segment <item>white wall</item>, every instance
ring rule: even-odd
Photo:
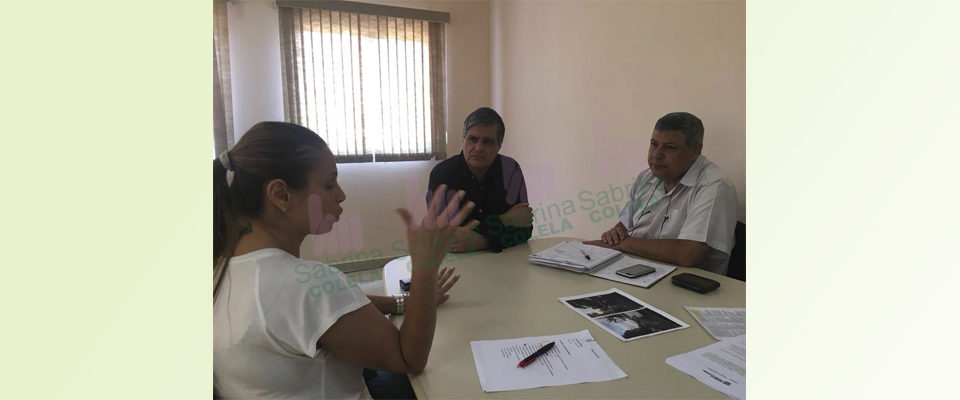
[[[283,121],[283,102],[281,84],[281,70],[278,14],[272,2],[235,0],[228,4],[228,21],[230,52],[231,81],[235,136],[238,141],[243,133],[257,122],[268,120]]]
[[[718,164],[733,180],[738,191],[740,219],[745,221],[745,14],[743,1],[546,2],[498,1],[492,5],[493,45],[492,65],[494,106],[504,117],[508,129],[502,153],[514,156],[523,166],[535,215],[534,237],[556,235],[593,238],[616,223],[616,213],[624,203],[621,190],[644,168],[649,138],[657,118],[671,111],[688,111],[700,117],[705,125],[704,155]]]
[[[301,248],[301,257],[329,262],[352,261],[403,254],[405,245],[397,242],[405,239],[403,224],[394,211],[398,206],[421,212],[425,211],[425,197],[428,175],[435,161],[353,164],[338,164],[340,183],[347,195],[341,220],[330,234],[307,237]],[[283,120],[278,14],[272,2],[235,0],[228,5],[235,129],[238,138],[255,123],[264,120]],[[462,121],[474,108],[490,105],[490,3],[486,1],[370,1],[382,4],[449,12],[452,18],[446,28],[448,137],[447,155],[459,153]]]

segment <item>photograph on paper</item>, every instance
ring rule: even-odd
[[[590,317],[599,317],[623,312],[643,308],[642,305],[619,293],[614,292],[607,294],[596,296],[573,299],[566,302]]]
[[[624,341],[628,341],[680,329],[687,328],[687,324],[676,318],[617,289],[610,290],[582,295],[557,298],[563,303],[573,310],[591,321],[613,335]]]

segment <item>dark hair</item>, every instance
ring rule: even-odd
[[[503,121],[499,114],[494,110],[488,107],[482,107],[477,109],[467,116],[464,122],[463,137],[465,138],[468,130],[475,125],[488,126],[496,126],[497,130],[497,136],[498,144],[502,144],[503,139],[505,132],[505,126]]]
[[[257,217],[261,212],[264,199],[264,185],[274,179],[281,179],[292,189],[299,189],[306,185],[309,173],[320,164],[319,151],[328,147],[321,137],[309,129],[298,125],[282,122],[260,122],[249,129],[236,144],[224,155],[234,175],[231,184],[227,182],[227,168],[219,158],[213,161],[213,180],[214,298],[218,291],[221,279],[250,218]]]
[[[658,120],[655,126],[655,130],[663,132],[670,131],[681,131],[685,138],[685,144],[689,147],[697,144],[702,143],[704,130],[703,125],[700,119],[692,114],[685,112],[674,112],[665,115]]]

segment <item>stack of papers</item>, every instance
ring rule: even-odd
[[[470,342],[481,386],[484,392],[492,392],[564,385],[587,382],[597,382],[628,377],[607,355],[587,330],[577,332],[557,335],[500,340],[474,341]],[[550,341],[556,345],[548,352],[537,358],[535,362],[523,368],[518,368],[516,364]]]
[[[578,240],[569,240],[529,256],[528,261],[535,264],[560,268],[581,273],[589,273],[603,266],[624,253],[615,250],[584,244]]]
[[[577,240],[570,240],[558,244],[548,249],[529,256],[528,261],[534,264],[558,268],[580,273],[584,273],[601,278],[645,288],[648,288],[678,268],[668,264],[624,254],[619,251],[591,245],[586,245]],[[654,268],[654,272],[635,278],[630,278],[615,274],[618,270],[630,267],[639,264]],[[585,258],[581,250],[590,256],[590,261]]]

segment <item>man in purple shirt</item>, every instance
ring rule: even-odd
[[[520,166],[513,158],[498,154],[504,138],[505,128],[502,118],[492,108],[482,107],[469,114],[464,123],[462,152],[443,161],[434,167],[430,175],[427,198],[431,198],[434,190],[441,184],[447,184],[447,200],[458,190],[464,190],[466,195],[463,201],[473,201],[476,205],[469,217],[464,221],[463,226],[476,218],[480,224],[474,229],[459,228],[454,238],[450,252],[462,252],[487,249],[497,251],[525,242],[532,236],[532,210],[529,206],[524,179]]]

